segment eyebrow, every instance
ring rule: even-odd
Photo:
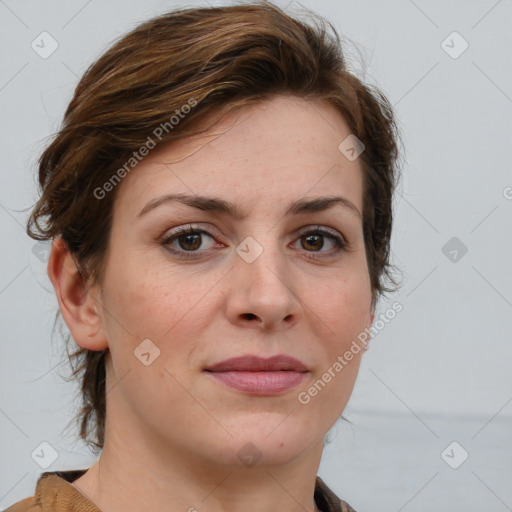
[[[138,214],[137,218],[142,217],[150,211],[164,204],[178,202],[197,209],[208,212],[225,214],[238,220],[242,220],[246,218],[247,214],[241,210],[234,204],[219,198],[203,196],[182,194],[167,194],[158,197],[148,202]],[[324,211],[329,210],[338,205],[343,207],[357,216],[359,220],[363,220],[360,212],[353,202],[341,196],[327,196],[309,199],[305,198],[299,200],[291,204],[285,212],[285,216]]]

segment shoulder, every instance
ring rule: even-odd
[[[34,512],[43,510],[35,503],[35,499],[33,496],[24,499],[12,505],[3,512]]]
[[[323,512],[356,512],[348,503],[340,499],[325,483],[321,478],[317,476],[315,488],[315,501],[319,509]]]
[[[342,512],[356,512],[349,504],[342,500],[341,501],[341,507]]]
[[[50,510],[57,510],[63,512],[70,510],[86,510],[96,511],[97,509],[88,502],[71,484],[75,479],[84,474],[86,470],[72,470],[66,471],[44,472],[38,479],[34,495],[26,498],[10,506],[3,512],[40,512]]]

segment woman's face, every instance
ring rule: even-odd
[[[355,353],[349,362],[343,357],[359,334],[372,323],[371,290],[362,229],[362,170],[360,160],[347,159],[337,146],[351,134],[341,115],[330,106],[290,97],[280,97],[226,116],[207,136],[157,148],[136,166],[118,186],[104,277],[96,298],[101,304],[101,328],[110,352],[107,403],[109,424],[163,453],[182,453],[218,464],[240,464],[245,454],[260,458],[259,463],[281,464],[292,460],[323,443],[323,437],[341,414],[353,390],[362,351]],[[207,369],[224,360],[249,355],[265,358],[285,354],[302,362],[307,371],[295,372],[280,368],[273,372],[212,372]],[[305,207],[309,201],[335,197],[343,198],[342,202],[327,203]],[[186,199],[181,201],[162,198],[178,194]],[[179,230],[192,226],[193,233],[180,234]]]

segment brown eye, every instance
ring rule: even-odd
[[[311,249],[315,251],[317,251],[323,248],[324,243],[322,239],[322,235],[309,235],[301,237],[301,240],[305,240],[306,241],[302,243],[302,247],[305,249]]]
[[[165,249],[180,258],[200,258],[203,252],[212,247],[212,246],[200,249],[203,244],[205,236],[215,241],[214,237],[206,231],[189,226],[185,226],[178,229],[166,236],[161,242]],[[310,254],[307,256],[313,259],[326,256],[324,257],[332,256],[347,248],[348,244],[342,235],[333,230],[332,232],[326,228],[317,227],[316,229],[307,231],[303,233],[299,237],[301,248],[308,253],[317,253],[321,256]],[[327,239],[327,250],[323,250],[326,246]]]
[[[178,257],[189,258],[199,257],[200,255],[206,248],[199,250],[203,244],[205,236],[213,240],[214,240],[213,236],[209,233],[203,230],[194,228],[190,226],[179,229],[164,238],[161,243],[167,250]]]
[[[180,235],[176,238],[180,247],[185,250],[190,250],[194,251],[200,248],[202,242],[201,238],[201,234],[187,234],[185,235]]]
[[[326,252],[326,256],[335,254],[342,250],[346,249],[348,245],[344,237],[335,231],[329,231],[325,228],[315,228],[317,229],[307,231],[301,234],[300,239],[302,249],[309,253],[318,253],[322,255]],[[325,241],[326,239],[330,241],[327,245],[331,244],[331,249],[323,250],[326,244]],[[309,258],[318,258],[319,256],[310,255]]]

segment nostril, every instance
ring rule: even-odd
[[[246,319],[251,320],[258,317],[255,316],[257,315],[255,315],[251,313],[248,313],[243,315]]]

